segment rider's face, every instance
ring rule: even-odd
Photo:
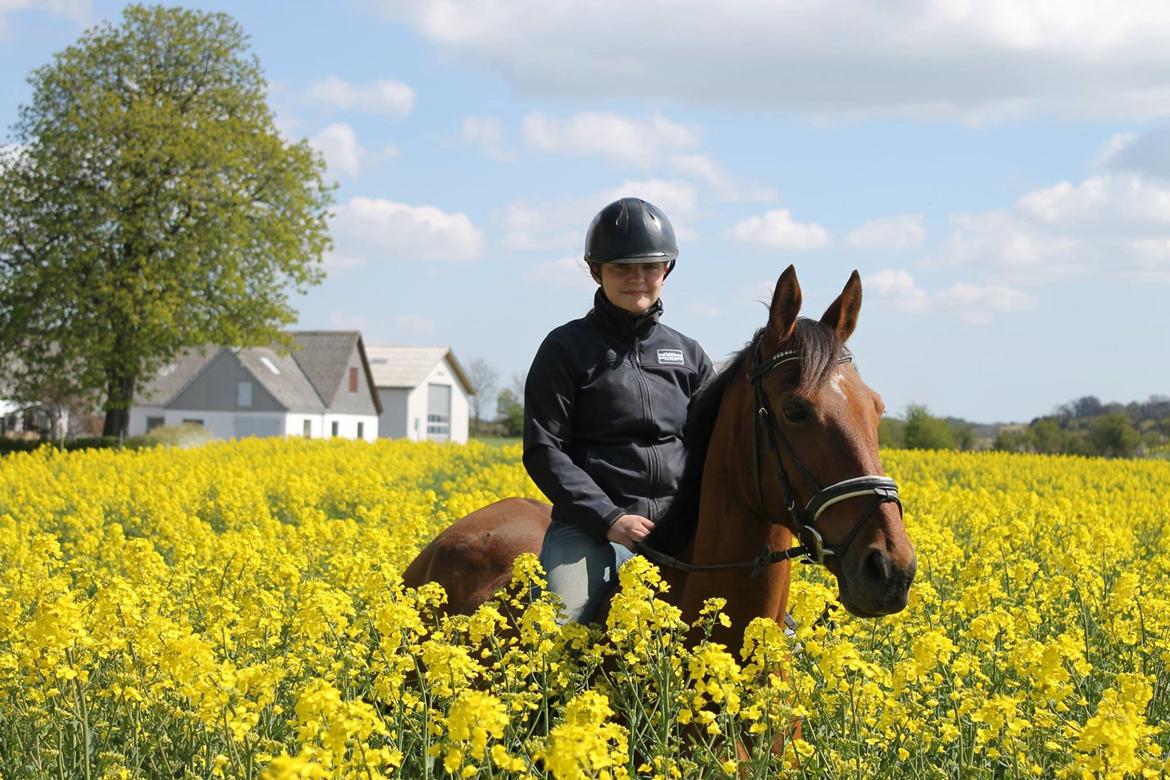
[[[601,263],[600,282],[607,299],[615,305],[635,315],[639,315],[645,312],[658,301],[666,275],[667,262],[662,261],[643,263]]]

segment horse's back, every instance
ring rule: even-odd
[[[409,587],[417,587],[428,582],[436,582],[443,586],[448,596],[448,612],[469,614],[511,580],[514,558],[523,553],[539,554],[550,519],[551,507],[545,503],[525,498],[507,498],[476,510],[454,522],[425,547],[403,573],[404,584]]]

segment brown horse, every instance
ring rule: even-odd
[[[693,621],[707,598],[723,596],[732,625],[714,638],[737,652],[746,626],[756,616],[783,620],[788,598],[791,557],[823,563],[838,581],[840,602],[855,615],[874,618],[904,609],[916,568],[915,552],[904,528],[896,484],[882,473],[876,432],[884,404],[860,377],[844,344],[855,328],[861,303],[861,282],[856,271],[819,321],[798,318],[802,292],[791,265],[777,281],[767,324],[692,401],[686,431],[688,455],[679,493],[643,547],[643,553],[660,564],[686,620]],[[459,519],[424,549],[403,575],[408,587],[436,580],[447,590],[451,612],[471,612],[510,580],[514,557],[523,552],[539,553],[550,512],[549,505],[525,499],[505,499]],[[802,544],[791,549],[794,535]]]

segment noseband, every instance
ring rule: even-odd
[[[755,483],[757,498],[767,518],[767,504],[763,497],[758,430],[763,427],[776,462],[787,510],[795,524],[800,546],[778,553],[767,552],[769,561],[799,558],[808,563],[822,563],[827,556],[843,557],[856,536],[881,505],[887,502],[896,503],[901,514],[902,506],[896,482],[892,478],[878,475],[865,475],[839,481],[822,487],[801,461],[782,429],[762,386],[763,377],[781,365],[802,360],[797,350],[780,351],[764,362],[757,344],[755,365],[747,374],[754,391],[757,411],[753,427],[753,455]],[[825,510],[841,501],[871,496],[877,499],[859,519],[845,539],[835,544],[826,544],[816,524]],[[781,444],[815,493],[803,508],[797,505],[789,476],[781,454]],[[844,348],[837,364],[852,362],[852,354]],[[771,517],[770,522],[777,523],[777,519]]]

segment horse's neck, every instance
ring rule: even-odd
[[[699,512],[691,559],[694,564],[712,564],[752,560],[767,546],[773,550],[786,549],[791,541],[790,532],[764,517],[755,488],[755,471],[762,467],[761,481],[766,482],[767,463],[758,464],[753,461],[752,430],[754,416],[751,392],[745,381],[737,381],[727,388],[711,437],[702,477]],[[782,619],[787,602],[790,568],[787,562],[767,567],[758,577],[752,578],[750,567],[705,573],[691,573],[686,579],[680,600],[685,619],[693,621],[707,598],[724,597],[727,603],[723,611],[731,618],[732,628],[717,631],[715,639],[738,651],[746,624],[756,617]]]

